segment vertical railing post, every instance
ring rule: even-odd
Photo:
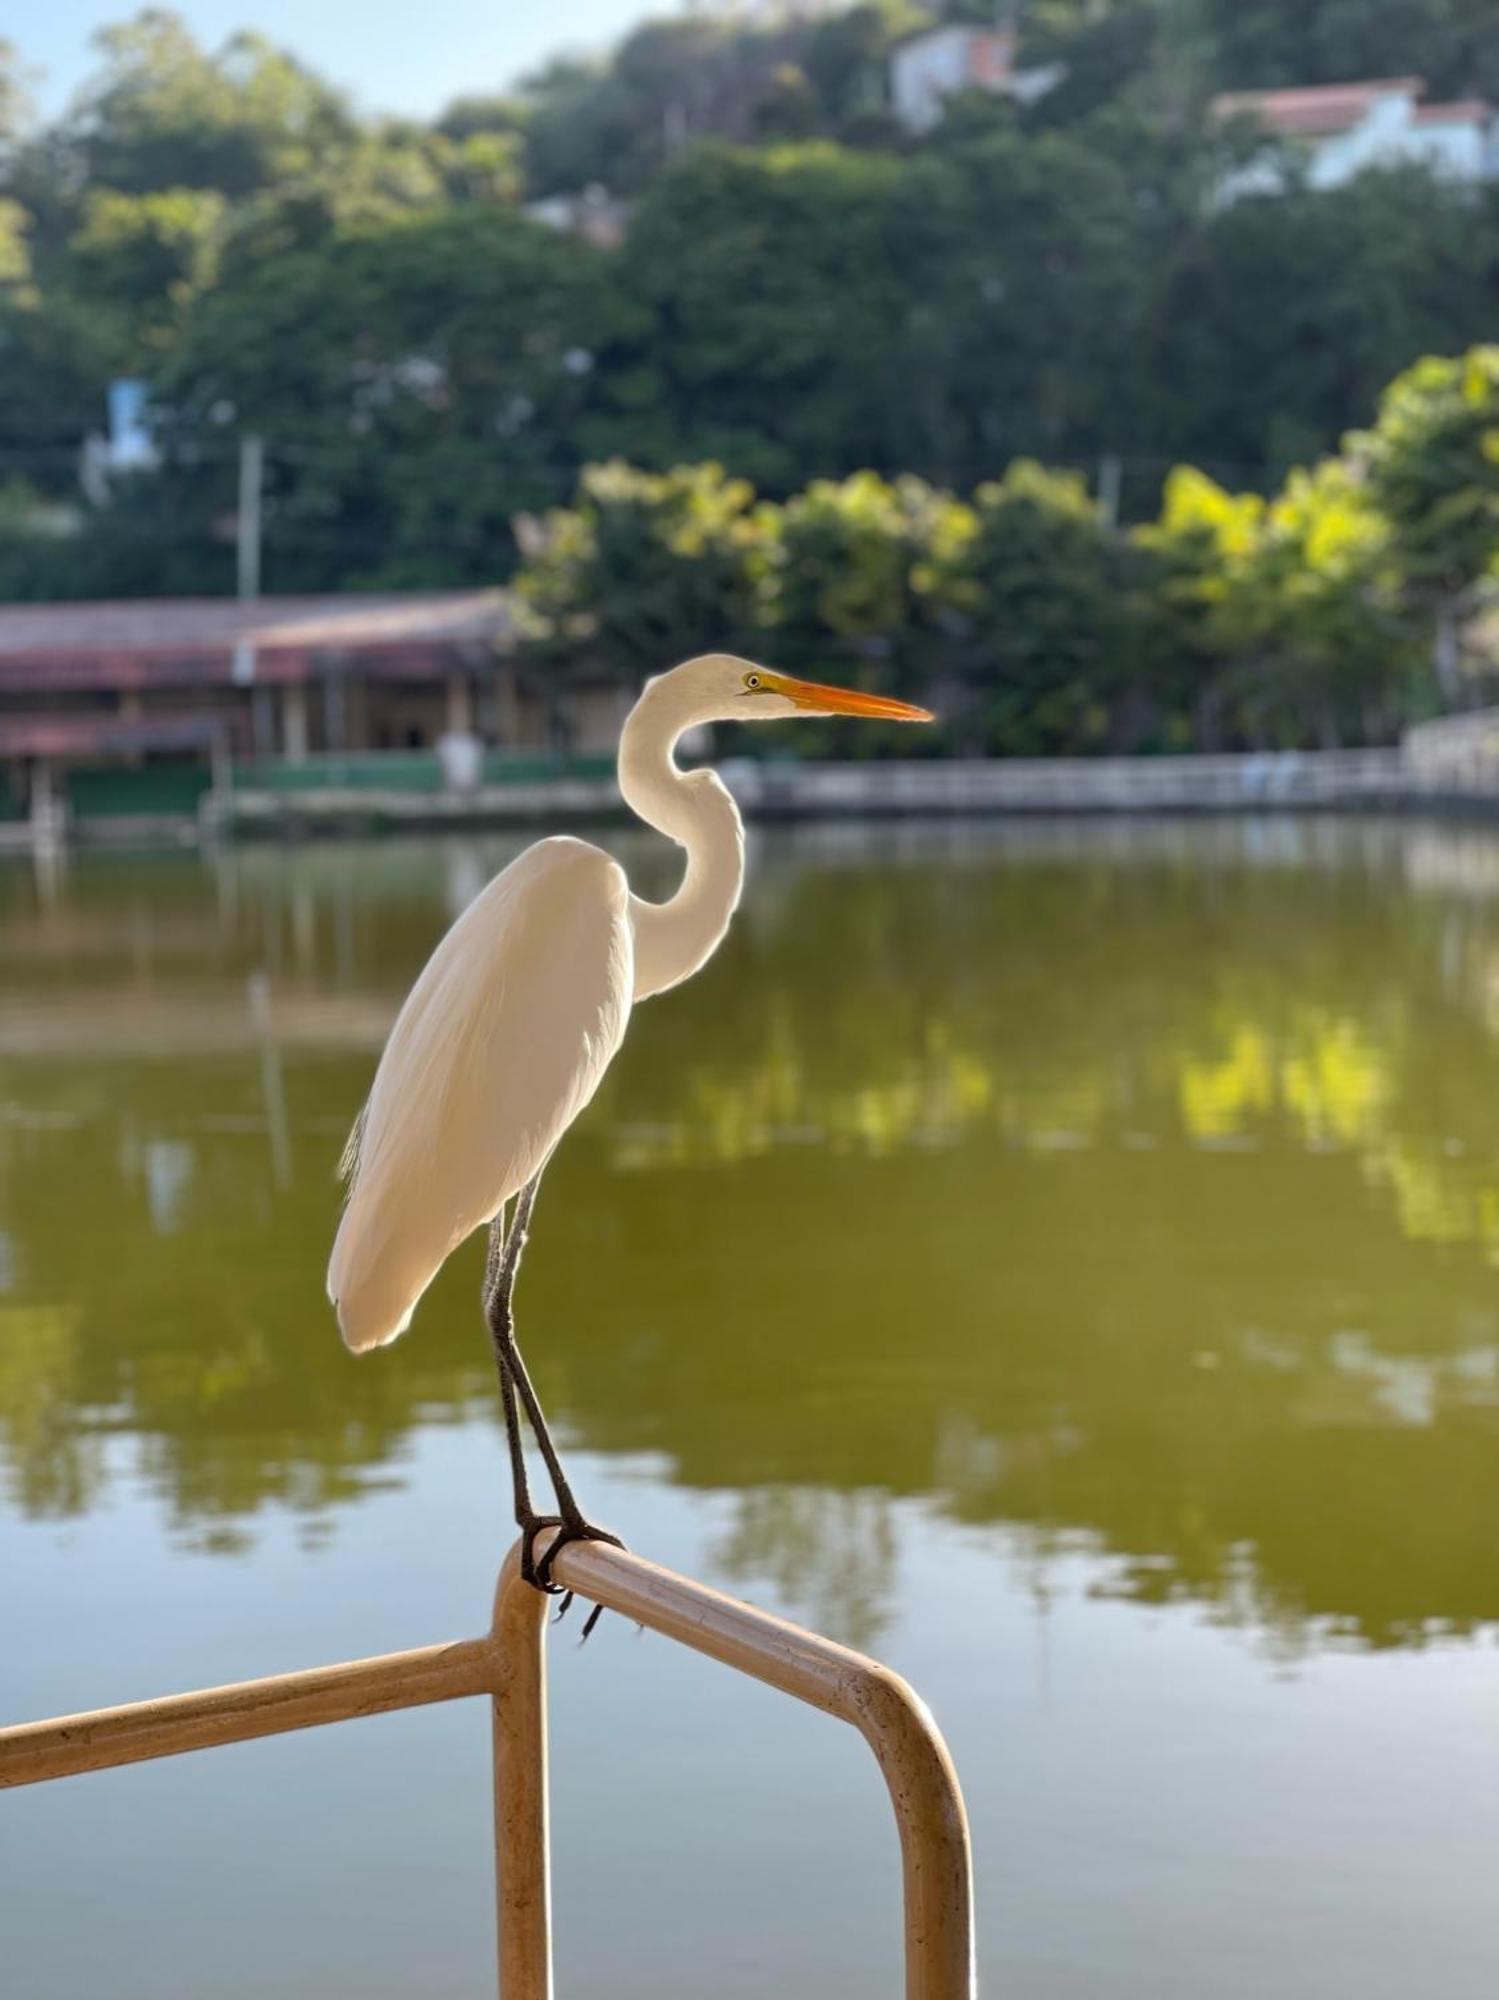
[[[975,1988],[971,1854],[965,1809],[950,1755],[926,1707],[902,1679],[879,1663],[619,1548],[597,1542],[576,1542],[558,1552],[553,1573],[563,1587],[856,1726],[881,1765],[899,1830],[903,1879],[907,2000],[973,2000]],[[520,1578],[518,1549],[505,1561],[496,1598],[495,1769],[502,2000],[552,2000],[547,1835],[544,1635],[547,1601]]]
[[[966,1813],[951,1757],[924,1704],[900,1678],[871,1664],[871,1671],[850,1684],[846,1718],[859,1728],[881,1764],[897,1822],[902,1862],[907,2000],[956,2000],[975,1993],[972,1868]]]
[[[553,2000],[550,1907],[545,1636],[548,1600],[520,1579],[520,1544],[515,1545],[502,1568],[496,1593],[492,1631],[496,1644],[496,1679],[492,1701],[495,1848],[499,1979],[501,2000]]]

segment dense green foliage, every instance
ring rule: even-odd
[[[1457,362],[1427,357],[1393,383],[1381,402],[1378,422],[1371,431],[1351,441],[1364,465],[1371,500],[1390,525],[1405,575],[1437,596],[1460,597],[1493,573],[1499,558],[1499,346],[1475,349]]]
[[[1343,0],[1335,10],[1194,0],[1035,0],[1021,11],[1023,60],[1065,62],[1065,83],[1029,110],[970,96],[919,141],[900,131],[887,108],[887,58],[902,36],[938,18],[989,17],[948,0],[867,0],[845,11],[807,16],[702,12],[643,24],[605,62],[558,61],[511,94],[464,98],[433,125],[359,117],[339,91],[254,34],[206,51],[172,13],[151,9],[99,36],[97,74],[64,118],[44,129],[27,119],[19,57],[0,61],[0,452],[43,492],[67,489],[79,436],[100,424],[105,383],[123,372],[149,378],[169,433],[170,516],[199,521],[230,506],[236,436],[252,424],[265,432],[274,474],[270,574],[285,583],[474,578],[510,563],[509,513],[565,497],[582,464],[616,455],[655,470],[712,456],[774,495],[865,468],[972,487],[1025,454],[1089,469],[1106,453],[1126,460],[1125,509],[1149,512],[1168,464],[1185,457],[1228,480],[1266,488],[1365,418],[1380,385],[1425,352],[1451,352],[1488,335],[1499,285],[1499,195],[1406,172],[1366,174],[1344,189],[1215,203],[1211,193],[1242,137],[1215,127],[1206,106],[1218,87],[1414,70],[1445,90],[1499,87],[1480,0]],[[524,203],[597,184],[634,205],[623,247],[599,251],[522,212]],[[223,557],[202,586],[227,583]]]
[[[733,647],[785,668],[834,672],[932,701],[945,720],[939,747],[1007,754],[1360,744],[1390,740],[1404,721],[1435,706],[1451,597],[1499,580],[1499,347],[1444,361],[1427,357],[1389,387],[1372,430],[1348,436],[1344,455],[1292,473],[1273,497],[1228,491],[1198,470],[1180,467],[1168,479],[1158,519],[1127,529],[1108,523],[1078,476],[1022,459],[965,498],[908,476],[891,484],[869,471],[758,505],[749,486],[710,462],[657,476],[614,462],[585,472],[574,505],[527,523],[518,594],[531,613],[533,658],[633,678],[684,648]],[[870,752],[891,749],[888,732],[870,734]]]
[[[265,582],[272,590],[488,582],[517,563],[516,521],[581,500],[525,574],[553,658],[583,623],[609,659],[633,670],[708,625],[810,660],[834,644],[901,682],[940,673],[956,738],[1001,749],[1379,734],[1404,701],[1412,619],[1436,623],[1443,685],[1454,690],[1459,626],[1494,558],[1490,378],[1417,372],[1344,467],[1312,471],[1403,369],[1491,336],[1499,287],[1499,187],[1440,183],[1419,170],[1367,172],[1342,189],[1215,199],[1223,175],[1253,140],[1210,115],[1217,89],[1411,71],[1446,93],[1499,89],[1486,0],[1341,0],[1335,9],[1211,0],[1033,0],[1019,11],[1022,61],[1065,64],[1063,83],[1029,108],[970,94],[918,139],[888,109],[887,59],[902,37],[939,19],[993,21],[978,0],[866,0],[841,11],[703,10],[643,24],[605,61],[560,60],[507,95],[475,92],[431,124],[359,115],[340,91],[255,34],[206,50],[172,13],[151,9],[100,35],[94,79],[52,126],[29,117],[20,58],[0,48],[0,596],[128,594],[232,588],[236,460],[244,434],[266,439]],[[157,470],[78,482],[79,447],[120,375],[148,382],[161,457]],[[617,246],[562,231],[527,205],[597,186],[627,217]],[[1121,468],[1124,535],[1101,523],[1089,493],[1103,460]],[[657,560],[676,567],[663,595],[641,579]],[[558,581],[567,542],[588,591]]]

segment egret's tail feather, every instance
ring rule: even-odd
[[[333,1247],[327,1274],[327,1288],[345,1345],[356,1354],[391,1343],[408,1328],[415,1306],[433,1273],[416,1273],[401,1267],[392,1254],[387,1236],[371,1250],[368,1228],[356,1228],[356,1207],[347,1207]]]
[[[341,1335],[346,1346],[351,1352],[359,1353],[390,1344],[406,1330],[410,1323],[411,1311],[407,1311],[393,1322],[389,1314],[382,1315],[362,1310],[355,1304],[335,1297],[334,1302]]]

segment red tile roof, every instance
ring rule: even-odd
[[[1425,80],[1415,76],[1378,80],[1261,91],[1226,93],[1214,99],[1212,108],[1218,116],[1244,115],[1252,117],[1268,129],[1286,136],[1326,137],[1351,129],[1361,122],[1377,99],[1394,93],[1419,98],[1425,91]]]
[[[311,597],[268,597],[244,603],[230,598],[0,605],[0,656],[89,653],[201,653],[229,650],[246,641],[257,648],[342,649],[500,639],[510,635],[511,621],[506,594],[498,589]]]
[[[1485,124],[1494,116],[1493,108],[1487,101],[1475,98],[1418,106],[1414,121],[1419,124],[1451,123],[1474,124]]]
[[[272,683],[308,681],[332,663],[355,661],[365,677],[414,682],[441,680],[458,663],[469,664],[505,643],[513,631],[507,595],[496,590],[273,598],[244,603],[224,598],[0,606],[0,693],[24,696],[169,687],[222,687],[242,680]]]

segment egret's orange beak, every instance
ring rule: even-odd
[[[932,723],[936,718],[929,710],[893,698],[776,675],[773,685],[775,691],[809,713],[847,715],[876,720]]]

